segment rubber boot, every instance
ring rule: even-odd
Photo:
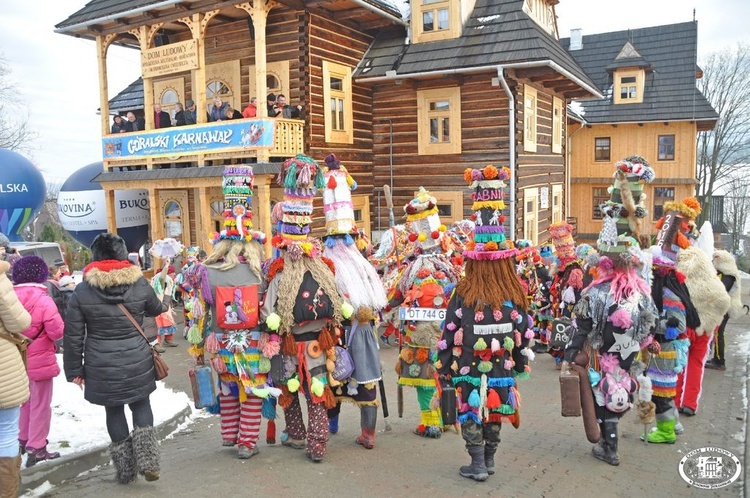
[[[134,456],[132,440],[129,435],[126,439],[119,442],[112,442],[109,447],[109,453],[115,468],[117,482],[121,484],[128,484],[132,482],[136,479],[137,475]]]
[[[474,445],[468,446],[467,444],[467,450],[470,455],[472,460],[470,465],[460,467],[459,472],[461,476],[479,481],[485,481],[488,477],[488,473],[485,464],[485,448],[481,445]]]
[[[614,466],[619,465],[619,457],[617,453],[618,439],[617,431],[618,427],[617,422],[605,422],[601,424],[602,430],[602,439],[592,450],[594,457],[607,463]]]
[[[132,442],[136,466],[138,472],[145,477],[146,481],[154,481],[158,480],[160,476],[159,453],[159,448],[156,430],[154,427],[137,427],[132,434]]]
[[[337,415],[330,418],[329,419],[329,432],[332,434],[337,434],[339,429],[339,415]]]
[[[663,443],[674,444],[676,440],[675,427],[675,419],[666,419],[664,420],[657,420],[657,429],[647,434],[648,443]]]
[[[27,446],[26,450],[28,454],[26,463],[25,467],[28,468],[33,466],[40,462],[48,460],[56,459],[60,457],[60,452],[48,452],[46,445],[44,447],[36,449]]]
[[[356,443],[357,443],[363,446],[367,449],[373,449],[375,445],[375,438],[377,414],[377,406],[372,405],[361,406],[361,435],[356,438]]]
[[[20,485],[20,476],[21,456],[20,454],[15,457],[6,457],[0,458],[0,498],[15,498],[18,496],[18,492]]]
[[[497,449],[498,443],[494,442],[485,441],[484,453],[485,459],[485,466],[489,475],[493,475],[495,473],[494,458]]]

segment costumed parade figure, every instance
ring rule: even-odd
[[[401,322],[405,335],[396,368],[399,386],[415,386],[421,413],[421,423],[415,428],[414,433],[423,437],[440,438],[443,427],[436,387],[437,375],[433,365],[437,342],[441,333],[438,310],[446,308],[450,294],[460,274],[444,251],[443,236],[446,227],[440,223],[436,199],[421,187],[418,195],[403,208],[406,213],[409,240],[417,244],[416,254],[412,260],[406,264],[400,275],[393,298],[390,303],[390,307],[402,306],[407,318]]]
[[[687,329],[694,329],[701,323],[692,302],[689,292],[685,284],[685,276],[676,269],[675,262],[664,256],[655,255],[653,265],[652,297],[660,315],[660,320],[655,332],[654,340],[644,353],[644,359],[647,364],[646,375],[650,380],[653,387],[652,400],[655,406],[656,429],[648,434],[648,443],[675,443],[678,417],[673,398],[675,397],[678,375],[684,368],[687,363],[688,348]]]
[[[354,224],[354,215],[350,192],[358,185],[332,153],[324,159],[328,168],[325,174],[325,188],[323,196],[327,235],[324,241],[323,254],[333,262],[336,269],[335,280],[341,294],[354,308],[354,314],[350,321],[345,322],[344,333],[341,339],[351,361],[349,365],[341,364],[345,368],[333,370],[331,382],[337,401],[336,406],[328,411],[330,433],[338,433],[338,421],[342,401],[352,402],[360,408],[361,418],[361,434],[355,441],[368,449],[374,448],[377,416],[377,384],[382,378],[377,339],[373,329],[374,315],[387,305],[387,299],[381,282],[375,270],[358,249],[354,239],[358,234]]]
[[[580,298],[583,287],[583,273],[575,251],[576,246],[572,236],[573,227],[565,221],[550,225],[548,230],[555,250],[556,263],[552,271],[554,275],[550,289],[552,304],[553,325],[548,332],[548,339],[551,344],[549,352],[554,358],[558,369],[563,359],[562,344],[555,342],[552,333],[561,321],[566,325],[569,323],[574,307]]]
[[[546,353],[549,348],[549,338],[553,317],[549,291],[550,287],[549,274],[539,253],[539,248],[534,246],[527,240],[518,240],[515,247],[521,252],[515,257],[518,262],[518,273],[529,301],[529,311],[533,321],[534,341],[533,349],[535,353]]]
[[[705,367],[710,369],[725,370],[725,328],[729,319],[739,317],[742,310],[741,293],[741,282],[738,268],[733,256],[728,252],[724,250],[716,250],[713,255],[712,261],[720,279],[730,297],[730,309],[723,319],[715,334],[713,348],[713,358],[706,363]]]
[[[335,368],[335,332],[344,318],[351,316],[352,306],[343,302],[336,285],[333,262],[322,256],[321,242],[309,236],[314,194],[325,186],[324,173],[313,159],[303,155],[299,155],[284,162],[278,178],[279,184],[285,188],[280,230],[273,239],[274,246],[282,250],[279,257],[271,264],[268,275],[269,283],[260,316],[267,328],[282,337],[283,368],[282,382],[276,384],[284,391],[278,402],[284,409],[286,428],[282,436],[282,444],[297,449],[306,448],[308,458],[318,463],[324,458],[329,432],[327,409],[335,407],[336,401],[329,384],[329,375]],[[303,422],[299,396],[300,389],[307,400],[308,416],[308,428]]]
[[[677,268],[686,278],[685,282],[694,306],[698,313],[700,324],[694,329],[688,326],[686,333],[690,342],[687,365],[678,377],[676,393],[674,400],[679,412],[689,416],[695,415],[701,391],[705,361],[711,339],[714,331],[721,323],[730,303],[729,297],[717,276],[709,255],[705,253],[694,244],[699,235],[695,225],[695,220],[701,211],[699,202],[692,196],[679,201],[672,201],[664,204],[665,215],[654,225],[661,230],[657,236],[657,243],[663,255],[677,261]]]
[[[534,357],[528,346],[534,332],[529,326],[527,297],[516,274],[514,257],[519,253],[506,238],[502,221],[490,223],[497,211],[504,209],[502,190],[510,174],[510,169],[488,166],[478,170],[467,170],[466,176],[472,189],[473,208],[477,222],[473,238],[464,254],[466,260],[465,275],[457,285],[448,306],[438,353],[437,367],[441,378],[449,379],[456,390],[458,417],[466,447],[471,457],[471,464],[460,468],[460,475],[482,482],[495,472],[494,457],[499,442],[502,422],[509,422],[518,429],[520,422],[520,399],[516,386],[516,379],[529,376],[528,360]]]
[[[252,202],[253,171],[249,165],[225,166],[223,177],[224,211],[224,229],[213,237],[214,251],[203,264],[196,262],[187,269],[185,278],[195,291],[195,297],[190,301],[191,323],[187,336],[189,341],[196,345],[190,350],[203,363],[203,353],[211,355],[210,363],[220,380],[219,404],[222,442],[223,446],[237,446],[239,459],[249,459],[259,452],[257,445],[262,412],[273,418],[272,396],[279,396],[281,391],[270,386],[268,376],[271,369],[271,359],[279,353],[280,339],[261,332],[259,325],[259,303],[263,293],[260,269],[265,235],[252,229]]]
[[[176,329],[173,306],[175,297],[175,268],[169,264],[171,262],[167,259],[163,268],[157,271],[150,281],[151,285],[159,300],[168,306],[168,310],[155,318],[158,332],[158,344],[156,348],[159,353],[165,353],[163,346],[172,347],[179,347],[173,340]]]
[[[563,372],[568,372],[570,363],[588,367],[595,403],[595,411],[602,437],[592,451],[593,456],[611,465],[619,465],[618,444],[618,421],[632,405],[633,397],[638,385],[629,371],[640,349],[650,343],[658,318],[658,311],[651,296],[651,290],[640,274],[643,258],[636,237],[644,234],[631,228],[628,215],[646,216],[646,211],[642,204],[640,180],[649,181],[653,178],[653,172],[644,159],[634,156],[618,163],[610,200],[601,206],[604,217],[604,225],[597,243],[601,257],[598,266],[598,277],[583,293],[574,310],[575,317],[571,339],[564,351]],[[625,205],[637,206],[637,210],[629,209]]]

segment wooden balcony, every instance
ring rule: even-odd
[[[111,171],[126,167],[132,170],[177,167],[203,166],[213,162],[235,159],[251,162],[265,161],[269,158],[287,158],[304,152],[304,121],[295,119],[265,118],[251,118],[136,132],[106,135],[102,137],[102,148],[104,171]]]

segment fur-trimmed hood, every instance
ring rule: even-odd
[[[103,289],[111,287],[132,285],[142,277],[142,271],[138,267],[127,261],[104,260],[90,263],[84,270],[84,280],[89,283],[92,287]]]
[[[713,265],[720,274],[734,278],[734,282],[728,292],[730,297],[731,303],[729,311],[730,318],[734,318],[740,315],[743,310],[741,298],[741,278],[734,257],[728,252],[724,250],[716,250],[713,255],[712,261]]]

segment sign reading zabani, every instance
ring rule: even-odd
[[[198,68],[198,58],[196,41],[192,39],[186,41],[165,45],[147,50],[142,52],[142,74],[144,78],[150,78]]]
[[[129,159],[146,156],[159,157],[167,157],[199,154],[205,152],[229,152],[248,149],[274,148],[274,119],[251,119],[225,121],[203,125],[183,126],[131,134],[126,133],[111,135],[102,139],[103,159]]]

